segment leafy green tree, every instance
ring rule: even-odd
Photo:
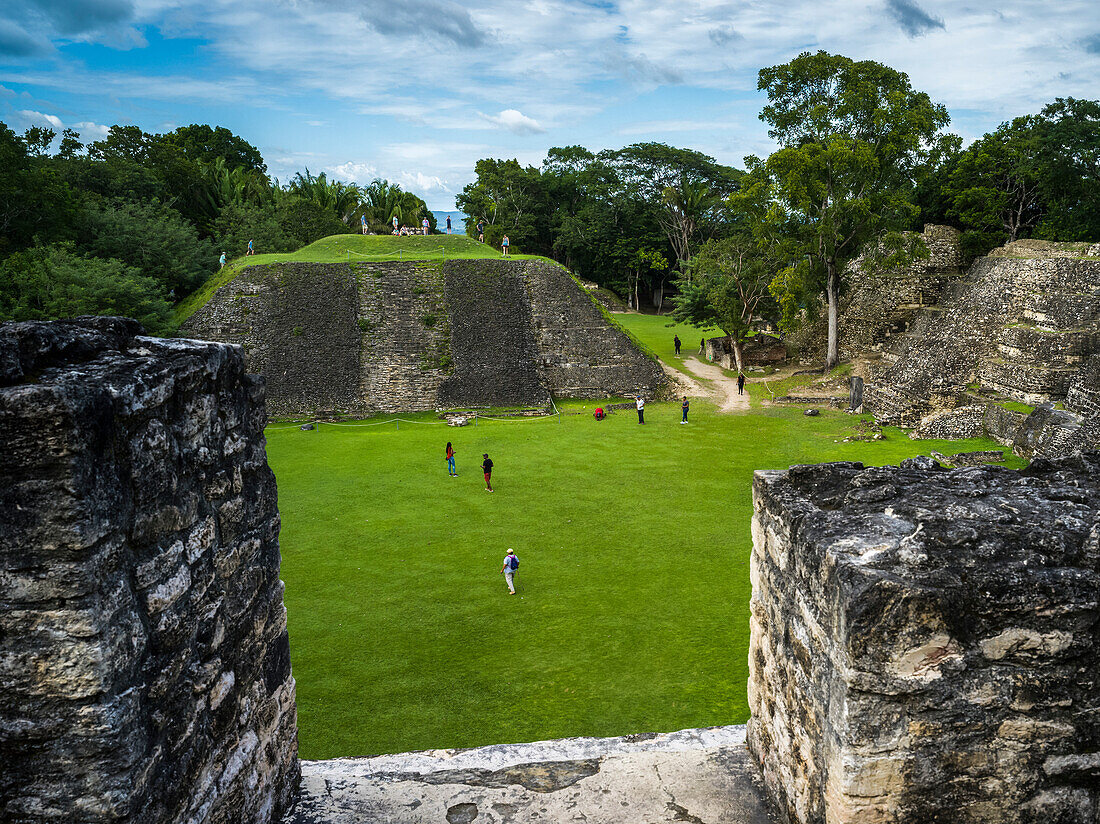
[[[803,290],[813,289],[825,295],[828,323],[827,368],[838,362],[838,315],[842,273],[870,241],[882,241],[892,251],[882,259],[901,262],[906,251],[917,252],[916,246],[898,233],[912,223],[919,211],[912,201],[913,178],[948,118],[946,109],[912,88],[907,75],[872,61],[856,62],[839,55],[803,53],[789,63],[760,70],[758,88],[768,93],[769,103],[760,115],[782,147],[765,160],[747,158],[752,181],[746,183],[746,192],[730,198],[734,210],[750,217],[757,238],[769,237],[802,276],[777,279],[777,287],[797,282]]]
[[[173,299],[181,299],[200,285],[216,268],[217,255],[210,241],[200,237],[195,227],[169,206],[156,202],[109,201],[89,208],[84,219],[85,241],[83,249],[98,257],[118,259],[162,285],[166,294]]]
[[[776,270],[775,261],[746,235],[734,235],[723,239],[708,241],[691,260],[690,273],[681,276],[677,282],[678,292],[672,299],[675,320],[703,328],[714,327],[721,329],[731,343],[738,371],[743,369],[743,345],[752,329],[753,319],[765,314],[774,315],[774,301],[769,290]]]
[[[475,220],[482,219],[487,223],[485,237],[488,244],[497,245],[506,233],[513,245],[532,253],[541,254],[549,253],[551,247],[546,220],[549,212],[539,170],[532,167],[521,167],[517,160],[481,159],[475,165],[476,181],[465,187],[456,197],[456,206]],[[468,233],[476,234],[473,225],[467,227]]]
[[[1045,213],[1035,234],[1052,240],[1100,242],[1100,101],[1060,98],[1043,109],[1036,119],[1040,128],[1039,165],[1045,204]]]
[[[55,244],[47,246],[38,246],[12,255],[0,262],[0,320],[49,320],[86,315],[118,315],[135,318],[152,334],[168,334],[171,330],[171,306],[160,283],[118,260],[82,256],[74,252],[71,244]]]
[[[275,210],[275,216],[285,235],[292,245],[292,249],[296,249],[328,236],[347,232],[347,225],[335,217],[333,213],[312,201],[293,197],[282,198]]]
[[[221,160],[228,169],[243,169],[265,177],[267,170],[260,151],[254,146],[224,127],[211,127],[203,123],[180,127],[160,138],[163,142],[177,147],[190,159],[206,164]]]
[[[997,242],[1013,241],[1030,234],[1043,216],[1040,159],[1040,134],[1031,118],[1022,117],[1000,127],[996,131],[981,138],[961,153],[950,176],[946,189],[950,202],[948,214],[957,220],[968,231]]]
[[[215,253],[223,252],[231,259],[245,254],[248,243],[251,239],[258,253],[278,253],[292,251],[300,246],[286,228],[274,209],[250,204],[230,204],[221,211],[213,227]]]
[[[71,236],[78,200],[63,178],[46,161],[29,150],[26,141],[0,122],[0,256],[31,246],[38,235],[48,239],[63,239]],[[51,131],[47,145],[54,136]]]

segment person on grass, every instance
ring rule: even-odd
[[[484,234],[485,224],[484,220],[480,219],[479,220],[476,226],[478,237],[478,242],[484,242]]]
[[[252,239],[248,240],[246,255],[250,256],[254,254],[254,244]]]
[[[636,399],[636,406],[638,417],[638,424],[644,424],[644,412],[645,402],[643,397],[640,394]]]
[[[448,463],[448,474],[453,477],[457,475],[455,460],[454,456],[455,452],[451,442],[447,442],[446,449],[446,456]]]
[[[739,395],[744,394],[745,379],[745,375],[742,373],[740,371],[737,379],[738,393]]]
[[[226,264],[226,256],[225,252],[222,252],[219,259],[219,272]]]
[[[446,218],[446,227],[447,233],[449,236],[452,232],[451,218],[449,214]]]
[[[682,404],[682,417],[681,424],[685,424],[688,422],[689,404],[688,396],[684,396]]]
[[[422,233],[425,237],[429,234],[430,226],[428,218],[424,217],[421,223],[422,229]]]
[[[501,572],[505,576],[505,580],[509,590],[509,594],[513,595],[516,594],[514,583],[514,578],[518,565],[518,559],[512,548],[509,548],[504,559]]]
[[[392,218],[393,232],[394,236],[399,234],[399,223],[398,218],[396,215]]]
[[[507,256],[510,243],[508,236],[504,235],[501,242],[502,250],[502,256]]]
[[[483,453],[483,462],[482,467],[486,485],[486,491],[490,492],[494,491],[491,485],[491,477],[493,466],[493,462],[489,457],[487,453]]]
[[[678,335],[674,335],[674,339],[675,355],[678,356],[680,355],[681,347],[681,339],[679,339]]]

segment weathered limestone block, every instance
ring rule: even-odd
[[[287,807],[297,785],[296,713],[279,568],[277,490],[263,450],[264,392],[261,380],[247,374],[239,347],[141,337],[136,322],[115,318],[85,318],[67,322],[0,324],[0,566],[0,820],[5,822],[264,823],[276,820]]]
[[[1100,807],[1096,754],[1100,747],[1100,653],[1095,642],[1100,623],[1100,453],[1053,461],[1038,460],[1021,473],[995,467],[942,470],[930,459],[907,461],[900,467],[866,468],[856,463],[793,467],[787,472],[757,472],[754,493],[748,744],[763,768],[767,789],[793,821],[836,824],[883,822],[1096,822]]]

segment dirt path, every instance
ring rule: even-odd
[[[692,355],[683,359],[684,366],[697,377],[706,381],[708,385],[704,385],[665,365],[665,370],[677,385],[679,394],[686,394],[692,397],[709,397],[716,401],[720,412],[748,411],[750,404],[748,393],[738,395],[736,379],[726,375],[721,368],[704,362]]]

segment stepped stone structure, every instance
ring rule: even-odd
[[[1023,455],[1051,457],[1100,446],[1100,417],[1097,413],[1097,368],[1092,359],[1100,355],[1100,244],[1061,244],[1038,241],[1018,241],[975,261],[966,273],[961,273],[954,230],[930,225],[923,234],[933,256],[898,275],[865,276],[851,269],[852,285],[842,311],[841,357],[856,359],[856,370],[866,381],[865,405],[881,422],[913,428],[917,438],[959,438],[990,434]]]
[[[263,383],[247,373],[238,346],[142,337],[136,322],[115,318],[86,318],[67,322],[0,324],[0,673],[0,820],[10,823],[267,824],[277,820],[293,801],[298,781],[295,698],[281,585],[275,481],[265,457]]]
[[[989,467],[943,470],[930,459],[912,459],[897,467],[866,468],[857,463],[794,467],[788,471],[756,473],[754,491],[748,744],[763,768],[766,788],[792,822],[867,824],[872,822],[1095,823],[1100,810],[1100,651],[1095,643],[1100,623],[1100,452],[1052,461],[1038,460],[1021,472]]]
[[[461,407],[548,404],[551,394],[569,397],[599,397],[642,393],[652,398],[666,391],[667,380],[658,363],[646,356],[566,270],[550,261],[463,260],[332,264],[281,263],[246,268],[185,323],[182,333],[194,337],[236,343],[244,348],[250,369],[266,376],[268,408],[276,416],[349,415]]]

